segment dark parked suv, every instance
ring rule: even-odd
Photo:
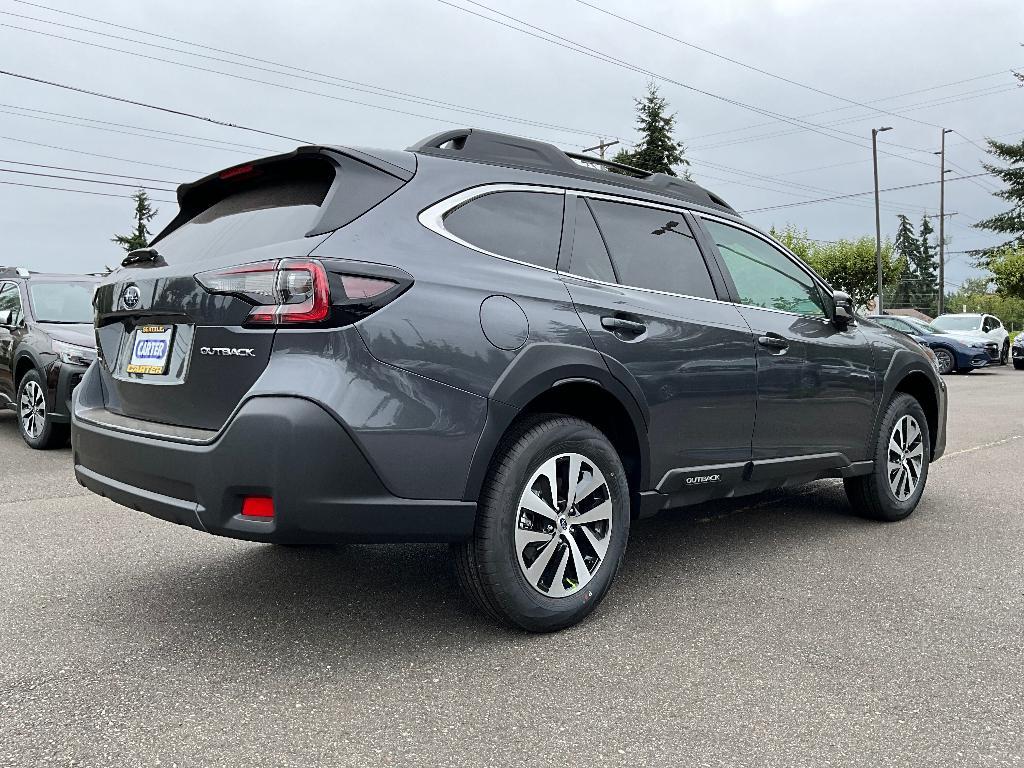
[[[76,476],[86,487],[129,507],[210,533],[276,544],[328,540],[452,542],[458,578],[480,608],[500,620],[537,632],[565,627],[587,615],[604,597],[624,556],[631,521],[664,509],[824,478],[843,478],[855,510],[878,520],[902,520],[919,504],[931,462],[944,451],[946,394],[930,353],[907,337],[856,318],[849,301],[717,196],[681,179],[617,166],[614,173],[540,142],[474,130],[457,130],[429,138],[404,152],[313,146],[235,167],[178,188],[180,212],[148,249],[134,253],[99,287],[95,299],[99,357],[75,395],[73,441]]]
[[[15,267],[0,267],[0,406],[16,411],[21,435],[31,448],[44,449],[66,445],[69,433],[71,393],[96,357],[91,300],[97,278],[85,275],[63,275],[38,273]]]

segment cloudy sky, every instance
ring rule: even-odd
[[[1,75],[0,97],[0,261],[42,270],[90,271],[121,258],[110,237],[131,227],[131,184],[151,186],[159,211],[155,229],[172,218],[175,185],[251,157],[289,149],[298,141],[401,148],[444,128],[469,125],[533,136],[576,150],[605,138],[635,139],[633,101],[653,74],[676,113],[695,177],[762,226],[793,224],[824,240],[874,233],[872,196],[806,204],[807,200],[871,191],[870,129],[885,125],[895,129],[880,136],[880,176],[883,189],[937,180],[940,125],[955,130],[947,136],[948,179],[979,173],[983,137],[1024,138],[1024,93],[1008,72],[1024,65],[1024,5],[1017,0],[976,0],[970,3],[797,0],[718,0],[714,3],[606,0],[377,0],[373,2],[222,0],[218,2],[0,1],[0,69],[292,137],[281,139]],[[1003,208],[990,177],[948,182],[949,288],[973,273],[963,251],[999,241],[969,225]],[[938,184],[883,193],[883,231],[892,234],[900,211],[915,219],[938,210]],[[600,9],[657,30],[678,41],[635,26]],[[35,187],[87,190],[90,194]]]

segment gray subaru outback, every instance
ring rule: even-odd
[[[855,511],[877,520],[898,521],[916,509],[930,466],[945,450],[946,392],[927,349],[856,315],[848,295],[833,290],[793,254],[739,216],[722,198],[693,183],[564,152],[549,144],[466,128],[433,136],[402,152],[315,145],[233,167],[178,188],[179,213],[148,248],[131,253],[98,289],[94,300],[98,359],[75,392],[72,453],[79,483],[125,506],[212,534],[279,544],[331,541],[451,542],[457,575],[471,600],[499,621],[533,631],[553,631],[580,621],[603,600],[624,557],[631,522],[661,510],[825,478],[842,478]]]

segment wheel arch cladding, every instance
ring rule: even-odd
[[[14,376],[14,386],[16,391],[25,375],[31,370],[39,367],[37,363],[28,352],[23,352],[18,358],[15,365]]]
[[[619,454],[627,473],[631,493],[637,493],[649,487],[649,450],[646,415],[629,389],[610,373],[603,356],[595,350],[561,344],[533,344],[523,350],[495,384],[491,392],[486,423],[476,450],[468,478],[465,499],[474,501],[478,496],[488,469],[504,435],[522,418],[539,413],[554,413],[573,416],[589,422],[606,434]]]
[[[911,371],[901,378],[895,387],[890,398],[898,393],[905,393],[917,400],[925,414],[928,423],[930,448],[933,453],[936,445],[938,426],[938,399],[931,381],[925,373],[918,371]]]

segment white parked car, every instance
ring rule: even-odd
[[[981,313],[959,313],[940,315],[931,324],[953,336],[968,340],[985,339],[996,343],[996,356],[993,362],[997,361],[1001,365],[1006,365],[1009,359],[1010,347],[1009,334],[999,319],[993,315]]]

